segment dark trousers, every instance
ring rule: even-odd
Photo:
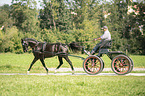
[[[101,46],[105,45],[108,41],[108,40],[104,41],[103,41],[97,44],[96,45],[92,50],[91,53],[93,56],[96,52],[97,54],[97,52]]]

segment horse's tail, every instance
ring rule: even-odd
[[[69,48],[74,52],[76,52],[80,51],[83,47],[79,45],[75,42],[73,42],[69,44]]]

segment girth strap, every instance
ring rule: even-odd
[[[44,42],[42,45],[42,50],[40,51],[44,52],[45,48],[46,48],[47,42]]]

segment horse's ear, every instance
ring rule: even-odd
[[[21,42],[23,42],[23,39],[21,39]]]

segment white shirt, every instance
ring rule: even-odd
[[[109,31],[107,29],[101,37],[99,37],[103,40],[101,41],[107,40],[111,40],[111,35]]]

